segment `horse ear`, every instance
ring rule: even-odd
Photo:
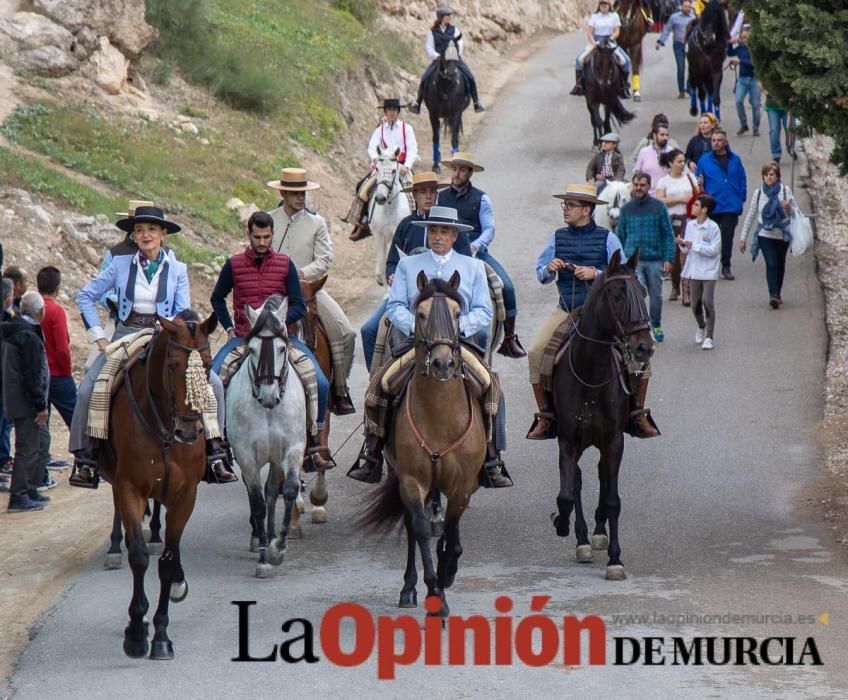
[[[216,313],[213,310],[209,317],[205,320],[201,326],[203,331],[207,337],[217,328],[218,324],[218,318]]]
[[[326,274],[321,277],[308,283],[313,294],[315,294],[322,289],[326,282],[328,278],[328,274]],[[303,284],[308,284],[304,280]]]
[[[627,261],[626,265],[632,269],[635,270],[638,264],[640,255],[640,251],[638,247],[637,248],[631,257]]]
[[[253,309],[249,304],[245,304],[244,309],[248,319],[251,326],[254,326],[262,310],[264,305],[260,306],[258,310]]]
[[[285,322],[287,313],[288,305],[288,298],[286,297],[281,303],[277,310],[274,312],[274,316],[282,327],[285,327]]]
[[[161,327],[166,331],[172,335],[178,334],[178,325],[173,321],[162,316],[157,314],[157,319]]]
[[[458,270],[451,275],[449,282],[450,286],[455,290],[459,288],[460,282],[460,274]]]
[[[618,269],[621,264],[621,249],[617,249],[613,254],[608,265],[608,270],[612,271]]]
[[[417,286],[419,291],[422,291],[426,285],[428,281],[427,277],[423,270],[418,273],[417,279]]]

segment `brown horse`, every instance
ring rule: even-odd
[[[421,554],[428,596],[438,596],[443,602],[439,615],[446,617],[449,613],[444,591],[454,583],[461,551],[459,521],[478,487],[478,474],[486,454],[487,438],[481,406],[469,393],[463,380],[458,321],[463,302],[458,292],[459,273],[455,272],[448,283],[438,279],[429,280],[422,271],[417,281],[420,292],[415,307],[415,370],[391,425],[384,454],[393,469],[363,512],[360,522],[374,530],[391,530],[403,517],[408,539],[407,564],[398,607],[409,608],[417,606],[415,551],[417,544]],[[444,493],[447,499],[443,533],[437,543],[437,569],[433,563],[430,546],[431,524],[428,514],[435,492]]]
[[[653,21],[650,14],[650,10],[646,6],[644,0],[618,0],[617,11],[620,16],[622,24],[620,33],[617,41],[623,50],[627,52],[631,60],[633,99],[636,103],[641,101],[640,86],[640,70],[642,62],[642,41]]]
[[[204,427],[199,403],[205,392],[206,373],[211,363],[209,336],[218,323],[214,314],[203,323],[193,311],[184,311],[172,320],[159,317],[161,329],[151,342],[146,359],[124,370],[121,383],[112,396],[109,438],[100,452],[99,465],[101,474],[112,484],[115,509],[119,512],[125,532],[129,563],[133,574],[133,594],[129,609],[130,621],[124,632],[124,653],[133,658],[143,657],[150,650],[150,659],[173,659],[173,645],[167,634],[169,601],[180,602],[189,594],[180,556],[180,538],[194,508],[197,487],[206,470]],[[159,561],[160,597],[153,620],[154,634],[152,645],[148,643],[148,623],[143,619],[150,605],[144,591],[144,578],[150,556],[142,532],[142,520],[148,501],[151,497],[166,507],[165,546]]]

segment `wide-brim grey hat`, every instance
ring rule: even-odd
[[[453,228],[458,231],[468,231],[473,230],[473,226],[463,224],[458,221],[458,214],[455,208],[440,206],[435,206],[431,208],[427,219],[420,221],[414,221],[410,223],[415,226],[427,227],[431,225],[438,225]]]

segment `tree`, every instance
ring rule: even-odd
[[[799,133],[804,136],[814,131],[832,136],[835,144],[831,159],[843,175],[848,174],[848,0],[749,0],[744,4],[745,20],[753,26],[749,45],[757,76],[768,92],[799,119]]]

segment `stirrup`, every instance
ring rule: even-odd
[[[520,341],[517,334],[511,334],[513,335],[505,336],[499,348],[496,352],[501,355],[513,359],[517,359],[528,356]],[[515,344],[515,351],[510,346],[511,342]]]
[[[91,489],[97,489],[100,481],[99,471],[95,463],[88,463],[77,458],[74,463],[72,472],[69,478],[69,485],[75,487]]]
[[[304,460],[302,464],[302,471],[305,473],[315,473],[322,470],[327,471],[337,466],[328,448],[319,445],[307,447],[304,456]],[[316,461],[316,457],[321,458],[321,465]],[[326,451],[327,455],[321,454]]]
[[[650,409],[646,408],[641,408],[631,411],[627,432],[633,437],[644,439],[660,436],[662,434],[651,415]],[[639,418],[643,418],[647,422],[649,427],[656,431],[656,435],[648,434],[644,429],[639,426]]]
[[[515,486],[502,458],[499,453],[495,457],[484,462],[478,476],[478,483],[481,487],[488,488],[505,488]],[[510,483],[495,484],[494,478],[501,477]]]
[[[526,436],[526,439],[533,439],[537,440],[554,439],[556,438],[556,418],[554,413],[552,412],[541,411],[541,412],[534,413],[534,420]],[[535,430],[541,419],[549,420],[549,429],[543,437],[531,437],[531,433]]]
[[[358,481],[375,484],[381,481],[383,473],[383,459],[382,454],[370,454],[364,445],[354,464],[347,473],[347,476]],[[364,465],[359,463],[364,461]]]

